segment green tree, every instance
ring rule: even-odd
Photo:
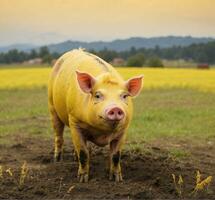
[[[39,57],[41,57],[42,59],[42,57],[50,54],[49,51],[48,47],[44,46],[42,46],[41,48],[40,46],[39,53]]]
[[[56,59],[60,57],[60,54],[56,52],[54,52],[51,54],[54,59]]]
[[[29,57],[29,59],[33,59],[38,57],[37,51],[34,49],[33,48],[30,52]]]
[[[164,67],[162,62],[160,58],[155,56],[152,57],[148,59],[150,60],[147,61],[147,65],[150,67]]]
[[[42,61],[44,63],[49,63],[50,64],[53,58],[50,54],[46,54],[48,55],[43,56]]]
[[[103,59],[108,62],[112,61],[114,58],[118,57],[118,53],[117,52],[112,50],[107,50],[109,49],[105,48],[104,49],[97,52],[90,51],[97,55]]]
[[[127,66],[138,67],[142,67],[145,62],[145,57],[143,53],[139,53],[137,54],[133,55],[135,56],[130,56],[127,61]]]
[[[48,47],[44,46],[40,48],[39,53],[39,57],[42,58],[43,63],[51,63],[51,62],[53,58],[49,51]]]

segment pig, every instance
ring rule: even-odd
[[[48,105],[55,135],[54,158],[56,162],[60,161],[62,157],[63,135],[64,127],[67,126],[71,129],[71,136],[75,151],[77,155],[79,167],[77,177],[80,182],[88,182],[89,176],[89,151],[86,143],[91,142],[102,147],[109,144],[110,152],[110,162],[109,179],[118,182],[123,180],[120,163],[121,157],[121,150],[126,138],[126,133],[131,120],[133,111],[132,98],[136,97],[141,91],[143,84],[143,75],[137,76],[125,81],[115,69],[111,65],[95,55],[87,52],[81,49],[76,49],[63,54],[56,62],[51,73],[48,86]]]

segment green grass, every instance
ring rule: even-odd
[[[0,99],[0,135],[21,133],[19,134],[28,134],[37,135],[39,134],[47,136],[50,132],[49,119],[47,104],[47,93],[45,88],[41,89],[21,90],[1,90],[0,93],[1,98]]]
[[[190,152],[188,151],[183,150],[178,148],[173,148],[169,150],[169,154],[172,158],[177,159],[185,158],[190,156]]]
[[[145,140],[158,139],[162,137],[187,137],[197,139],[207,139],[211,137],[215,137],[215,93],[206,93],[188,89],[171,88],[173,89],[162,89],[144,90],[139,97],[135,99],[134,117],[128,132],[129,140]],[[52,131],[49,119],[49,115],[47,105],[47,93],[46,88],[42,88],[38,89],[0,90],[0,136],[19,133],[25,135],[40,136],[48,137],[52,136]],[[65,132],[69,132],[68,128]]]
[[[176,89],[160,89],[150,90],[144,91],[140,97],[135,100],[135,110],[136,110],[133,121],[131,125],[130,132],[130,137],[144,137],[144,139],[158,138],[159,137],[165,136],[169,137],[173,136],[190,137],[204,138],[213,137],[215,134],[215,95],[211,93],[198,92],[194,90],[188,89]]]

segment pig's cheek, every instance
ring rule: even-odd
[[[126,123],[127,122],[130,120],[131,116],[130,111],[128,106],[127,105],[124,109],[125,115],[124,119]]]
[[[104,117],[105,111],[105,107],[103,103],[101,101],[100,103],[96,105],[94,109],[94,113],[96,113],[97,117],[101,116]]]
[[[129,99],[127,97],[126,99],[122,99],[122,102],[126,105],[130,104],[129,103]]]
[[[101,120],[100,117],[101,116],[103,116],[103,111],[102,113],[101,105],[93,105],[92,110],[90,112],[90,119],[95,122],[97,122]]]

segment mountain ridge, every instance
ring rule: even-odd
[[[188,45],[193,44],[206,43],[215,40],[215,38],[209,37],[202,37],[182,36],[163,36],[159,37],[152,37],[148,38],[144,37],[133,37],[125,39],[118,39],[110,41],[98,41],[88,42],[68,40],[60,43],[45,45],[49,48],[50,52],[55,52],[62,53],[66,51],[68,51],[75,48],[84,48],[88,50],[91,49],[98,51],[103,49],[106,48],[110,50],[121,51],[129,50],[131,47],[140,48],[153,48],[156,46],[160,46],[158,47],[163,48],[175,46],[190,46]],[[19,50],[26,51],[31,51],[29,50],[34,49],[38,50],[40,47],[35,45],[29,44],[15,44],[13,45],[6,46],[4,47],[0,47],[0,52],[6,52],[10,50],[15,48]]]

